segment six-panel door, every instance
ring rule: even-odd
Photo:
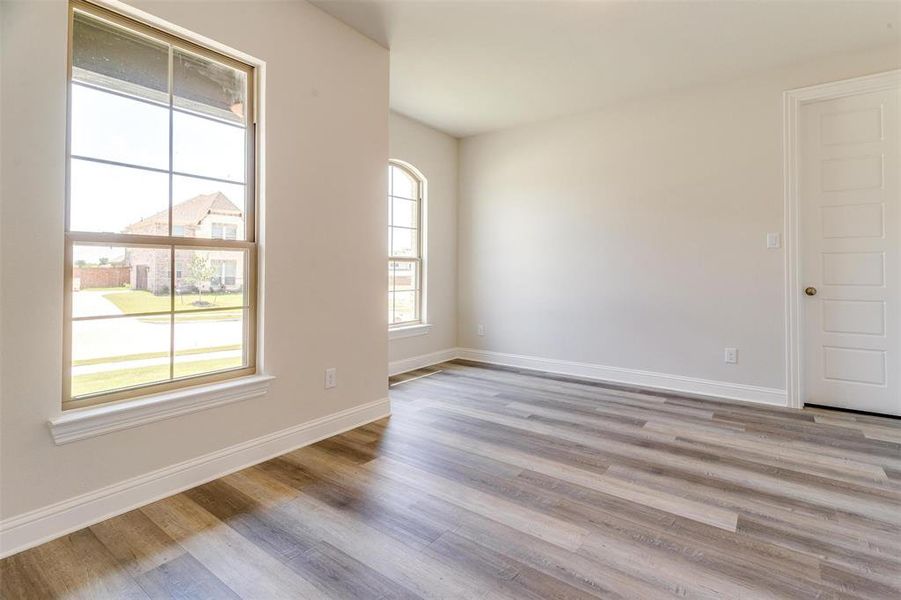
[[[889,90],[803,105],[800,132],[802,286],[799,290],[804,318],[803,358],[804,402],[896,415],[901,414],[901,255],[901,204],[899,144],[899,90]]]

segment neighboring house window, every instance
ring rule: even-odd
[[[392,161],[389,166],[388,216],[389,222],[388,241],[389,247],[388,270],[388,305],[389,327],[393,328],[425,323],[423,295],[424,267],[423,252],[424,240],[422,223],[424,180],[409,167]]]
[[[90,3],[73,0],[70,37],[69,177],[65,242],[66,253],[64,409],[109,401],[253,373],[255,369],[257,231],[255,217],[254,67]]]
[[[212,238],[217,239],[222,239],[233,240],[237,238],[237,226],[229,224],[213,223],[211,228],[212,230]]]
[[[237,277],[237,265],[236,261],[230,260],[212,260],[211,263],[216,274],[214,276],[212,280],[215,286],[232,286],[236,285]]]

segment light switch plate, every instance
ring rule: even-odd
[[[766,238],[766,247],[769,249],[777,249],[781,248],[781,235],[778,233],[767,233]]]

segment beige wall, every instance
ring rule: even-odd
[[[266,372],[276,376],[269,395],[62,446],[54,446],[45,421],[59,413],[61,396],[64,158],[66,87],[66,4],[60,1],[2,3],[2,178],[2,263],[2,346],[0,515],[6,518],[210,452],[386,396],[385,197],[388,144],[388,52],[305,2],[135,2],[141,9],[266,61],[265,117],[264,294],[264,322],[261,337]],[[323,390],[323,369],[337,366],[338,388]]]
[[[901,63],[901,50],[896,46],[865,54],[838,58],[630,103],[614,108],[465,139],[460,145],[459,346],[780,389],[784,388],[784,253],[765,249],[765,233],[783,231],[782,92],[787,89],[894,69]],[[724,364],[724,347],[739,348],[739,364]],[[479,322],[488,327],[485,337],[475,335]]]
[[[456,291],[457,283],[457,139],[396,113],[390,115],[390,155],[392,159],[402,160],[416,167],[427,178],[427,294],[428,320],[432,327],[428,334],[389,341],[389,361],[396,361],[456,347],[457,315]]]

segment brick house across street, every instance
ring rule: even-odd
[[[173,235],[192,238],[237,240],[244,227],[242,211],[220,191],[191,198],[172,207]],[[244,283],[244,266],[243,253],[236,250],[210,250],[187,247],[176,248],[175,263],[175,281],[176,291],[198,287],[198,283],[191,278],[191,264],[199,256],[208,261],[215,273],[210,281],[199,284],[203,291],[239,291]],[[146,290],[156,294],[168,294],[170,285],[170,264],[168,253],[152,248],[131,247],[126,251],[125,264],[131,269],[130,288],[137,290]],[[168,235],[168,209],[125,227],[124,233],[147,235]]]

